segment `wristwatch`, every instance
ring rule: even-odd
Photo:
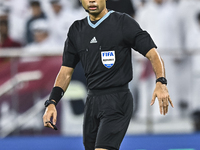
[[[48,107],[50,104],[54,104],[56,107],[56,102],[55,102],[51,100],[46,100],[44,104],[46,106],[44,107]]]
[[[163,83],[161,84],[166,84],[167,86],[167,79],[165,77],[161,77],[157,79],[156,78],[156,83],[159,82]]]

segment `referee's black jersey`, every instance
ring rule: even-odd
[[[63,56],[63,66],[75,68],[76,64],[81,61],[85,74],[87,81],[88,89],[104,89],[106,88],[122,86],[128,83],[132,78],[131,48],[132,48],[140,53],[145,56],[148,51],[156,46],[153,41],[149,34],[145,31],[143,31],[135,20],[126,14],[112,11],[109,11],[104,17],[99,20],[94,24],[90,21],[89,16],[81,20],[75,21],[70,28],[68,33],[68,37],[65,43],[64,51]]]

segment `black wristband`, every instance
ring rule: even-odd
[[[160,78],[156,79],[156,83],[159,82],[163,83],[161,84],[166,84],[167,86],[167,79],[164,77],[158,77]]]
[[[57,86],[55,87],[53,87],[53,88],[50,95],[49,100],[55,100],[56,102],[56,106],[62,97],[63,97],[64,93],[63,89]]]

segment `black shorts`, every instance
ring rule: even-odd
[[[93,150],[96,148],[102,148],[112,150],[118,150],[127,130],[132,115],[133,107],[133,98],[128,88],[128,85],[122,87],[112,88],[104,90],[93,90],[88,92],[88,96],[86,102],[84,115],[83,134],[83,139],[85,150]]]

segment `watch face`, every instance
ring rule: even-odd
[[[167,82],[168,81],[164,78],[162,78],[162,83],[166,84]]]
[[[45,107],[48,105],[48,101],[45,101],[45,105],[44,103]]]
[[[44,104],[46,108],[50,103],[48,99],[46,102],[45,100],[45,104]]]
[[[46,108],[49,104],[54,104],[56,107],[56,103],[52,101],[48,100],[44,102],[46,103],[44,104]]]

